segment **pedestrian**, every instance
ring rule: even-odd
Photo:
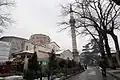
[[[85,69],[87,69],[87,64],[85,64]]]
[[[100,65],[102,72],[103,77],[106,77],[106,63],[104,58],[103,57],[100,61]]]

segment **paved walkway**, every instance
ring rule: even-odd
[[[120,80],[120,68],[115,69],[117,70],[107,70],[108,74],[110,74],[110,75],[115,77],[119,80]]]
[[[107,75],[107,76],[108,77],[103,79],[102,75],[100,70],[93,67],[88,67],[88,69],[84,72],[80,74],[78,74],[66,80],[116,80],[112,77]]]

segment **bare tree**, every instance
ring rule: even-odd
[[[116,51],[118,56],[119,54],[119,47],[117,39],[117,36],[113,33],[115,32],[110,30],[120,29],[119,28],[119,24],[114,25],[115,20],[117,20],[116,24],[117,23],[120,23],[117,21],[119,21],[118,19],[120,11],[120,8],[110,0],[106,1],[102,0],[84,0],[84,2],[82,5],[83,6],[84,3],[84,5],[86,7],[82,7],[82,11],[83,9],[84,11],[82,15],[81,13],[81,18],[85,18],[91,20],[89,21],[93,21],[91,22],[96,25],[92,26],[96,29],[99,35],[101,34],[104,40],[106,51],[108,55],[108,56],[111,60],[111,54],[109,45],[107,36],[108,32],[112,37],[115,43],[115,45]],[[119,59],[120,57],[116,56],[119,66],[120,64]],[[80,2],[76,1],[78,3],[79,3],[80,6]],[[111,25],[112,27],[109,26]]]
[[[106,54],[104,53],[106,52],[108,56],[108,60],[111,67],[112,66],[111,61],[112,63],[111,59],[112,59],[110,47],[108,42],[108,38],[107,34],[110,34],[113,39],[115,43],[115,46],[117,54],[119,55],[119,47],[117,37],[114,33],[115,28],[116,29],[119,29],[119,21],[118,17],[119,19],[120,8],[114,3],[110,0],[83,0],[81,3],[81,0],[75,0],[74,7],[75,7],[73,11],[75,15],[77,23],[78,23],[76,28],[84,27],[86,31],[88,31],[89,35],[90,33],[95,40],[95,36],[93,32],[92,31],[93,27],[96,32],[97,35],[98,33],[99,39],[99,47],[100,45],[102,55]],[[120,65],[119,57],[118,56],[116,57],[119,65]],[[104,49],[105,46],[105,51]]]
[[[0,0],[0,32],[1,34],[4,30],[5,29],[13,23],[12,16],[11,17],[10,9],[13,7],[15,2],[13,1],[15,0]]]

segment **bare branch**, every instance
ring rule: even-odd
[[[2,30],[5,29],[9,26],[13,24],[12,23],[16,22],[14,21],[13,21],[10,13],[9,10],[7,12],[7,9],[11,8],[10,7],[14,6],[15,3],[14,0],[0,0],[0,13],[1,11],[0,16],[0,25],[1,29],[0,27],[0,33],[4,31]],[[4,9],[5,7],[6,9]]]
[[[61,32],[69,28],[71,26],[66,26],[68,27],[63,28],[57,32]]]
[[[0,6],[13,6],[15,4],[13,3],[0,3]]]
[[[64,21],[63,22],[59,22],[58,25],[58,26],[65,25],[69,25],[69,23]]]
[[[111,20],[108,21],[106,25],[108,25],[111,21],[116,19],[120,14],[120,8],[118,9],[117,10],[117,11],[111,19]],[[119,11],[119,12],[118,13],[118,11]]]

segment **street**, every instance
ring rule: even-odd
[[[94,67],[88,67],[88,69],[84,72],[80,74],[78,74],[66,80],[114,80],[113,77],[107,75],[107,76],[108,77],[103,79],[102,75],[99,69],[97,69]]]

